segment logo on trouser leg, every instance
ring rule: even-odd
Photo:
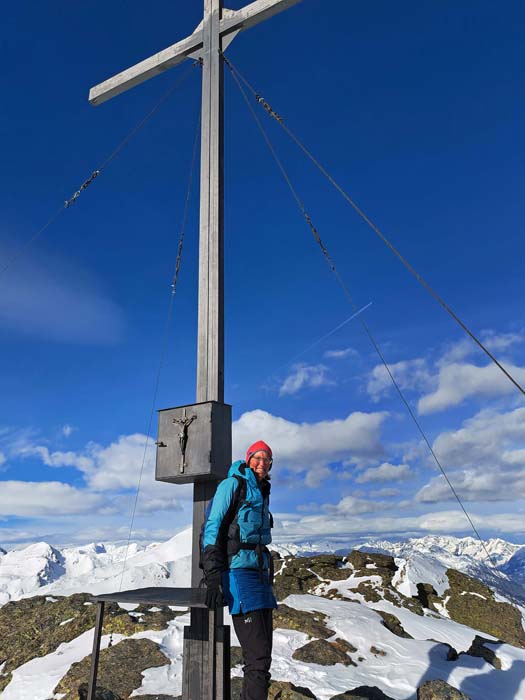
[[[247,617],[244,619],[244,623],[246,624],[249,623],[252,623],[252,617],[250,616],[251,617]]]

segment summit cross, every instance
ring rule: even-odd
[[[223,188],[223,168],[224,108],[223,97],[224,51],[238,34],[299,3],[302,0],[257,0],[238,10],[223,8],[223,0],[204,0],[203,20],[191,35],[91,88],[88,98],[92,105],[98,105],[189,59],[201,62],[202,69],[200,212],[199,255],[199,283],[196,402],[224,402],[224,400]],[[229,700],[229,632],[222,626],[223,610],[209,611],[198,608],[191,608],[191,627],[185,629],[183,684],[183,700]],[[199,565],[199,538],[207,505],[215,493],[217,479],[195,480],[193,497],[192,588],[198,587],[201,576]]]

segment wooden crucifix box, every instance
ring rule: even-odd
[[[232,445],[231,426],[231,405],[212,401],[160,410],[159,414],[156,462],[156,480],[180,484],[212,479],[221,479],[225,477],[230,466]]]

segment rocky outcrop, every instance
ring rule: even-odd
[[[271,681],[268,696],[268,700],[317,700],[316,696],[308,689],[303,687],[297,686],[291,683],[282,681]]]
[[[95,700],[122,700],[121,698],[111,691],[97,684],[95,691]],[[89,683],[82,683],[78,689],[78,700],[87,700],[89,691]]]
[[[378,687],[361,686],[351,690],[350,690],[332,697],[330,700],[395,700],[392,698],[384,694]]]
[[[343,580],[349,577],[352,573],[348,568],[344,568],[345,564],[344,557],[336,555],[321,555],[312,557],[294,557],[290,556],[282,560],[276,562],[276,573],[274,581],[274,592],[277,600],[281,601],[289,595],[311,593],[320,583],[336,580]]]
[[[354,574],[360,576],[380,576],[382,581],[383,586],[388,587],[392,586],[392,579],[398,568],[392,556],[376,553],[370,553],[359,550],[352,550],[347,558],[348,563],[352,566]]]
[[[233,668],[238,665],[240,665],[244,663],[242,651],[241,647],[235,646],[231,646],[230,651],[230,667]]]
[[[423,607],[432,610],[439,611],[435,604],[441,602],[441,600],[437,593],[431,584],[427,583],[417,583],[417,598]]]
[[[128,700],[132,692],[141,686],[143,680],[142,671],[150,668],[162,666],[170,663],[168,658],[162,653],[156,643],[148,639],[127,639],[111,647],[102,650],[100,655],[97,684],[114,694],[120,700]],[[79,687],[88,683],[92,657],[88,656],[80,662],[72,664],[68,672],[54,689],[54,694],[64,694],[61,700],[77,700],[79,696]]]
[[[423,615],[423,607],[419,599],[405,596],[398,591],[393,585],[393,578],[398,569],[393,557],[385,554],[367,552],[359,550],[352,550],[347,558],[348,564],[352,567],[354,576],[367,577],[377,576],[381,579],[379,584],[372,581],[361,581],[354,590],[363,596],[365,601],[375,603],[384,599],[399,607],[403,607],[419,615]]]
[[[495,644],[494,640],[484,638],[478,635],[476,635],[469,649],[464,653],[471,656],[482,658],[498,670],[502,669],[501,661],[493,650],[483,645],[487,643]]]
[[[94,627],[97,606],[91,602],[91,596],[87,594],[77,594],[66,597],[51,597],[39,596],[10,602],[0,608],[0,664],[5,663],[0,681],[0,692],[6,687],[11,678],[11,671],[30,660],[54,652],[60,644],[71,641],[86,631]],[[148,629],[155,630],[165,629],[169,621],[182,612],[173,612],[167,607],[151,611],[148,607],[140,608],[130,614],[114,603],[106,604],[105,615],[104,634],[113,632],[128,635]]]
[[[451,587],[443,593],[443,598],[447,599],[446,608],[452,620],[493,636],[502,641],[525,649],[525,635],[519,610],[509,603],[497,602],[491,589],[480,582],[464,574],[453,569],[447,569],[447,574]]]
[[[292,658],[301,661],[308,663],[314,663],[322,665],[333,665],[340,663],[346,666],[351,665],[358,666],[348,654],[358,650],[345,640],[337,639],[331,643],[322,639],[312,641],[294,651]]]
[[[400,622],[398,618],[394,615],[380,610],[376,610],[382,619],[382,623],[388,630],[397,636],[403,638],[412,639],[413,637],[405,631]]]
[[[268,694],[268,700],[317,700],[316,696],[308,689],[283,681],[271,681]],[[240,696],[242,687],[242,678],[234,677],[231,682],[231,700],[240,700]],[[139,696],[141,700],[143,696]]]
[[[294,609],[284,604],[279,604],[278,608],[273,613],[273,629],[282,628],[303,632],[311,637],[325,639],[334,635],[334,631],[328,628],[324,622],[327,616],[319,612],[311,612]]]
[[[468,696],[442,680],[430,680],[425,682],[418,688],[417,695],[417,700],[470,700],[469,696]]]

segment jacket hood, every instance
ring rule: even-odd
[[[247,467],[246,463],[242,460],[238,460],[232,464],[228,472],[228,477],[237,476],[246,480],[252,480],[256,481],[255,475],[252,470]]]
[[[238,460],[232,464],[228,472],[228,477],[236,476],[242,478],[256,487],[258,485],[263,487],[263,494],[267,488],[269,492],[270,484],[269,479],[264,479],[262,482],[258,482],[257,478],[253,471],[249,468],[243,460]]]

